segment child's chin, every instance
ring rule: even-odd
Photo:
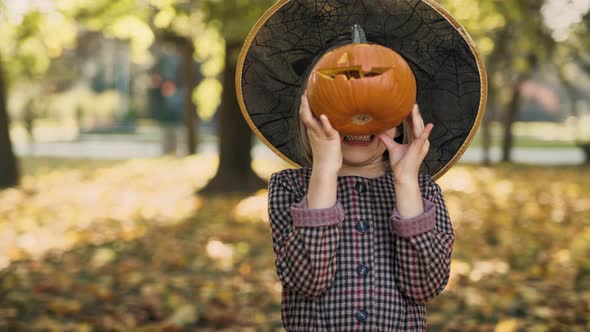
[[[350,155],[346,156],[347,155],[343,156],[343,163],[344,163],[351,166],[356,166],[363,165],[367,163],[372,159],[371,156],[365,155]]]

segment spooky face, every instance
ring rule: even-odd
[[[410,67],[400,55],[391,49],[375,44],[360,43],[346,45],[335,49],[325,54],[317,63],[311,73],[307,87],[307,94],[312,112],[317,116],[324,114],[328,117],[333,127],[343,135],[370,135],[387,130],[398,125],[411,111],[416,99],[416,80]]]

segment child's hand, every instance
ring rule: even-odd
[[[341,139],[340,135],[331,125],[327,117],[323,113],[318,120],[311,112],[308,100],[305,94],[301,98],[300,116],[307,129],[307,134],[309,138],[313,156],[313,168],[318,169],[323,172],[338,172],[342,165]]]
[[[412,140],[410,144],[398,144],[383,132],[377,135],[386,146],[389,152],[389,156],[391,167],[393,171],[395,180],[398,183],[413,182],[417,181],[419,171],[421,164],[429,150],[429,144],[428,137],[434,125],[429,124],[425,127],[417,105],[415,105],[411,113],[412,121]]]

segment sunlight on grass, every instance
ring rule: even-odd
[[[100,243],[116,238],[131,239],[142,235],[150,226],[177,223],[192,215],[201,204],[200,198],[194,195],[195,188],[203,187],[214,174],[217,162],[214,158],[191,157],[182,159],[168,158],[134,160],[117,164],[111,167],[103,167],[92,171],[62,168],[24,176],[20,188],[0,191],[0,264],[6,266],[10,261],[29,257],[38,258],[50,249],[65,250],[80,242]]]
[[[269,180],[270,176],[274,173],[287,168],[292,168],[294,167],[277,157],[272,159],[254,159],[252,163],[252,168],[257,174],[259,176],[264,179]]]
[[[236,206],[234,210],[234,218],[239,221],[250,222],[269,222],[268,209],[268,190],[261,190],[254,195],[246,198],[240,201]]]
[[[218,240],[210,240],[207,245],[206,248],[207,255],[218,264],[224,270],[229,270],[233,267],[234,261],[235,251],[233,247]]]

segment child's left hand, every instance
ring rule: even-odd
[[[394,178],[397,183],[408,183],[416,182],[421,165],[429,149],[429,144],[428,137],[434,125],[430,123],[425,127],[417,105],[415,105],[411,113],[412,133],[412,139],[410,144],[400,144],[395,141],[385,133],[381,133],[377,135],[387,148],[389,152],[389,156],[390,164],[394,174]]]

